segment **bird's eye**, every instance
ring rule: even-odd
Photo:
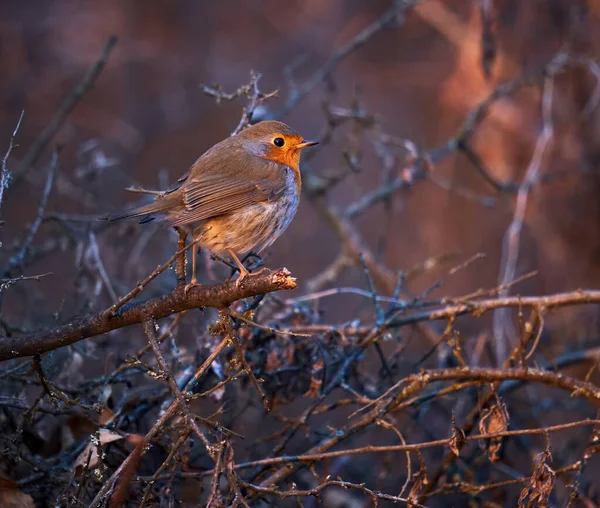
[[[273,144],[278,147],[283,147],[285,143],[285,141],[284,139],[280,137],[275,137],[277,138],[273,139]]]

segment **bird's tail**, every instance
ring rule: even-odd
[[[124,219],[142,217],[141,223],[150,221],[154,218],[153,214],[167,211],[173,207],[174,203],[169,198],[159,198],[149,204],[130,208],[98,218],[101,220],[112,222]]]

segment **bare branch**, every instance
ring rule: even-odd
[[[503,244],[501,272],[498,282],[500,286],[505,286],[516,277],[516,273],[520,242],[520,235],[525,219],[528,198],[539,178],[543,157],[547,151],[554,132],[552,120],[553,76],[545,79],[542,96],[542,115],[543,127],[536,143],[532,159],[526,172],[523,181],[519,187],[513,219],[505,234]],[[507,328],[508,319],[505,310],[500,310],[494,314],[494,333],[496,349],[496,362],[501,364],[507,353],[511,333]],[[564,55],[560,55],[549,66],[559,66],[564,59]],[[508,287],[500,293],[501,297],[508,295]]]
[[[237,288],[235,282],[212,286],[203,286],[195,288],[186,295],[184,289],[179,285],[171,293],[145,302],[131,305],[114,314],[104,311],[75,319],[67,324],[45,331],[17,337],[0,337],[0,361],[25,356],[33,356],[75,343],[81,340],[127,326],[143,322],[150,317],[160,319],[189,309],[206,307],[223,308],[238,300],[274,291],[293,289],[296,285],[295,280],[286,269],[257,275],[247,279]]]
[[[24,109],[21,113],[10,139],[8,148],[2,160],[2,164],[0,170],[0,208],[3,200],[4,190],[9,186],[10,173],[7,167],[7,163],[10,156],[14,147],[14,141],[17,133],[20,127],[24,114]]]
[[[34,238],[38,231],[43,219],[51,190],[54,184],[58,170],[59,164],[59,154],[60,148],[57,148],[53,154],[50,164],[49,172],[40,202],[37,214],[29,232],[16,256],[10,260],[7,273],[18,267],[22,269],[29,249]]]
[[[40,134],[23,158],[13,174],[13,180],[17,183],[25,174],[37,161],[47,146],[54,137],[68,116],[87,91],[92,87],[104,68],[111,52],[118,40],[116,36],[111,36],[106,43],[98,59],[68,96],[64,100],[50,123]]]

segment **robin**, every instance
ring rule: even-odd
[[[249,273],[238,257],[253,251],[259,253],[271,245],[287,228],[296,214],[301,190],[301,176],[299,168],[300,154],[303,148],[317,144],[317,141],[306,141],[286,124],[276,121],[263,121],[245,129],[215,145],[203,154],[184,175],[147,205],[132,208],[107,216],[104,220],[112,221],[141,216],[140,224],[154,220],[156,214],[170,227],[180,228],[189,233],[197,244],[218,255],[229,254],[239,269],[240,275],[236,282],[238,286]],[[196,247],[192,251],[192,274],[190,283],[186,285],[185,291],[199,284],[196,277]]]

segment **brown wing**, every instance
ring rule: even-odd
[[[277,199],[284,187],[281,181],[265,180],[258,182],[249,182],[240,180],[230,181],[223,181],[223,177],[218,179],[211,178],[209,179],[200,179],[187,183],[183,191],[183,199],[185,206],[185,211],[179,213],[177,217],[168,223],[172,226],[179,226],[196,222],[220,215],[225,214],[256,203]]]
[[[170,217],[170,225],[179,226],[196,222],[234,211],[240,208],[261,202],[277,199],[285,188],[286,174],[285,167],[275,162],[268,162],[261,158],[250,153],[241,146],[231,143],[223,150],[217,145],[203,155],[191,169],[189,173],[181,178],[177,192],[181,193],[184,209],[175,216]]]

